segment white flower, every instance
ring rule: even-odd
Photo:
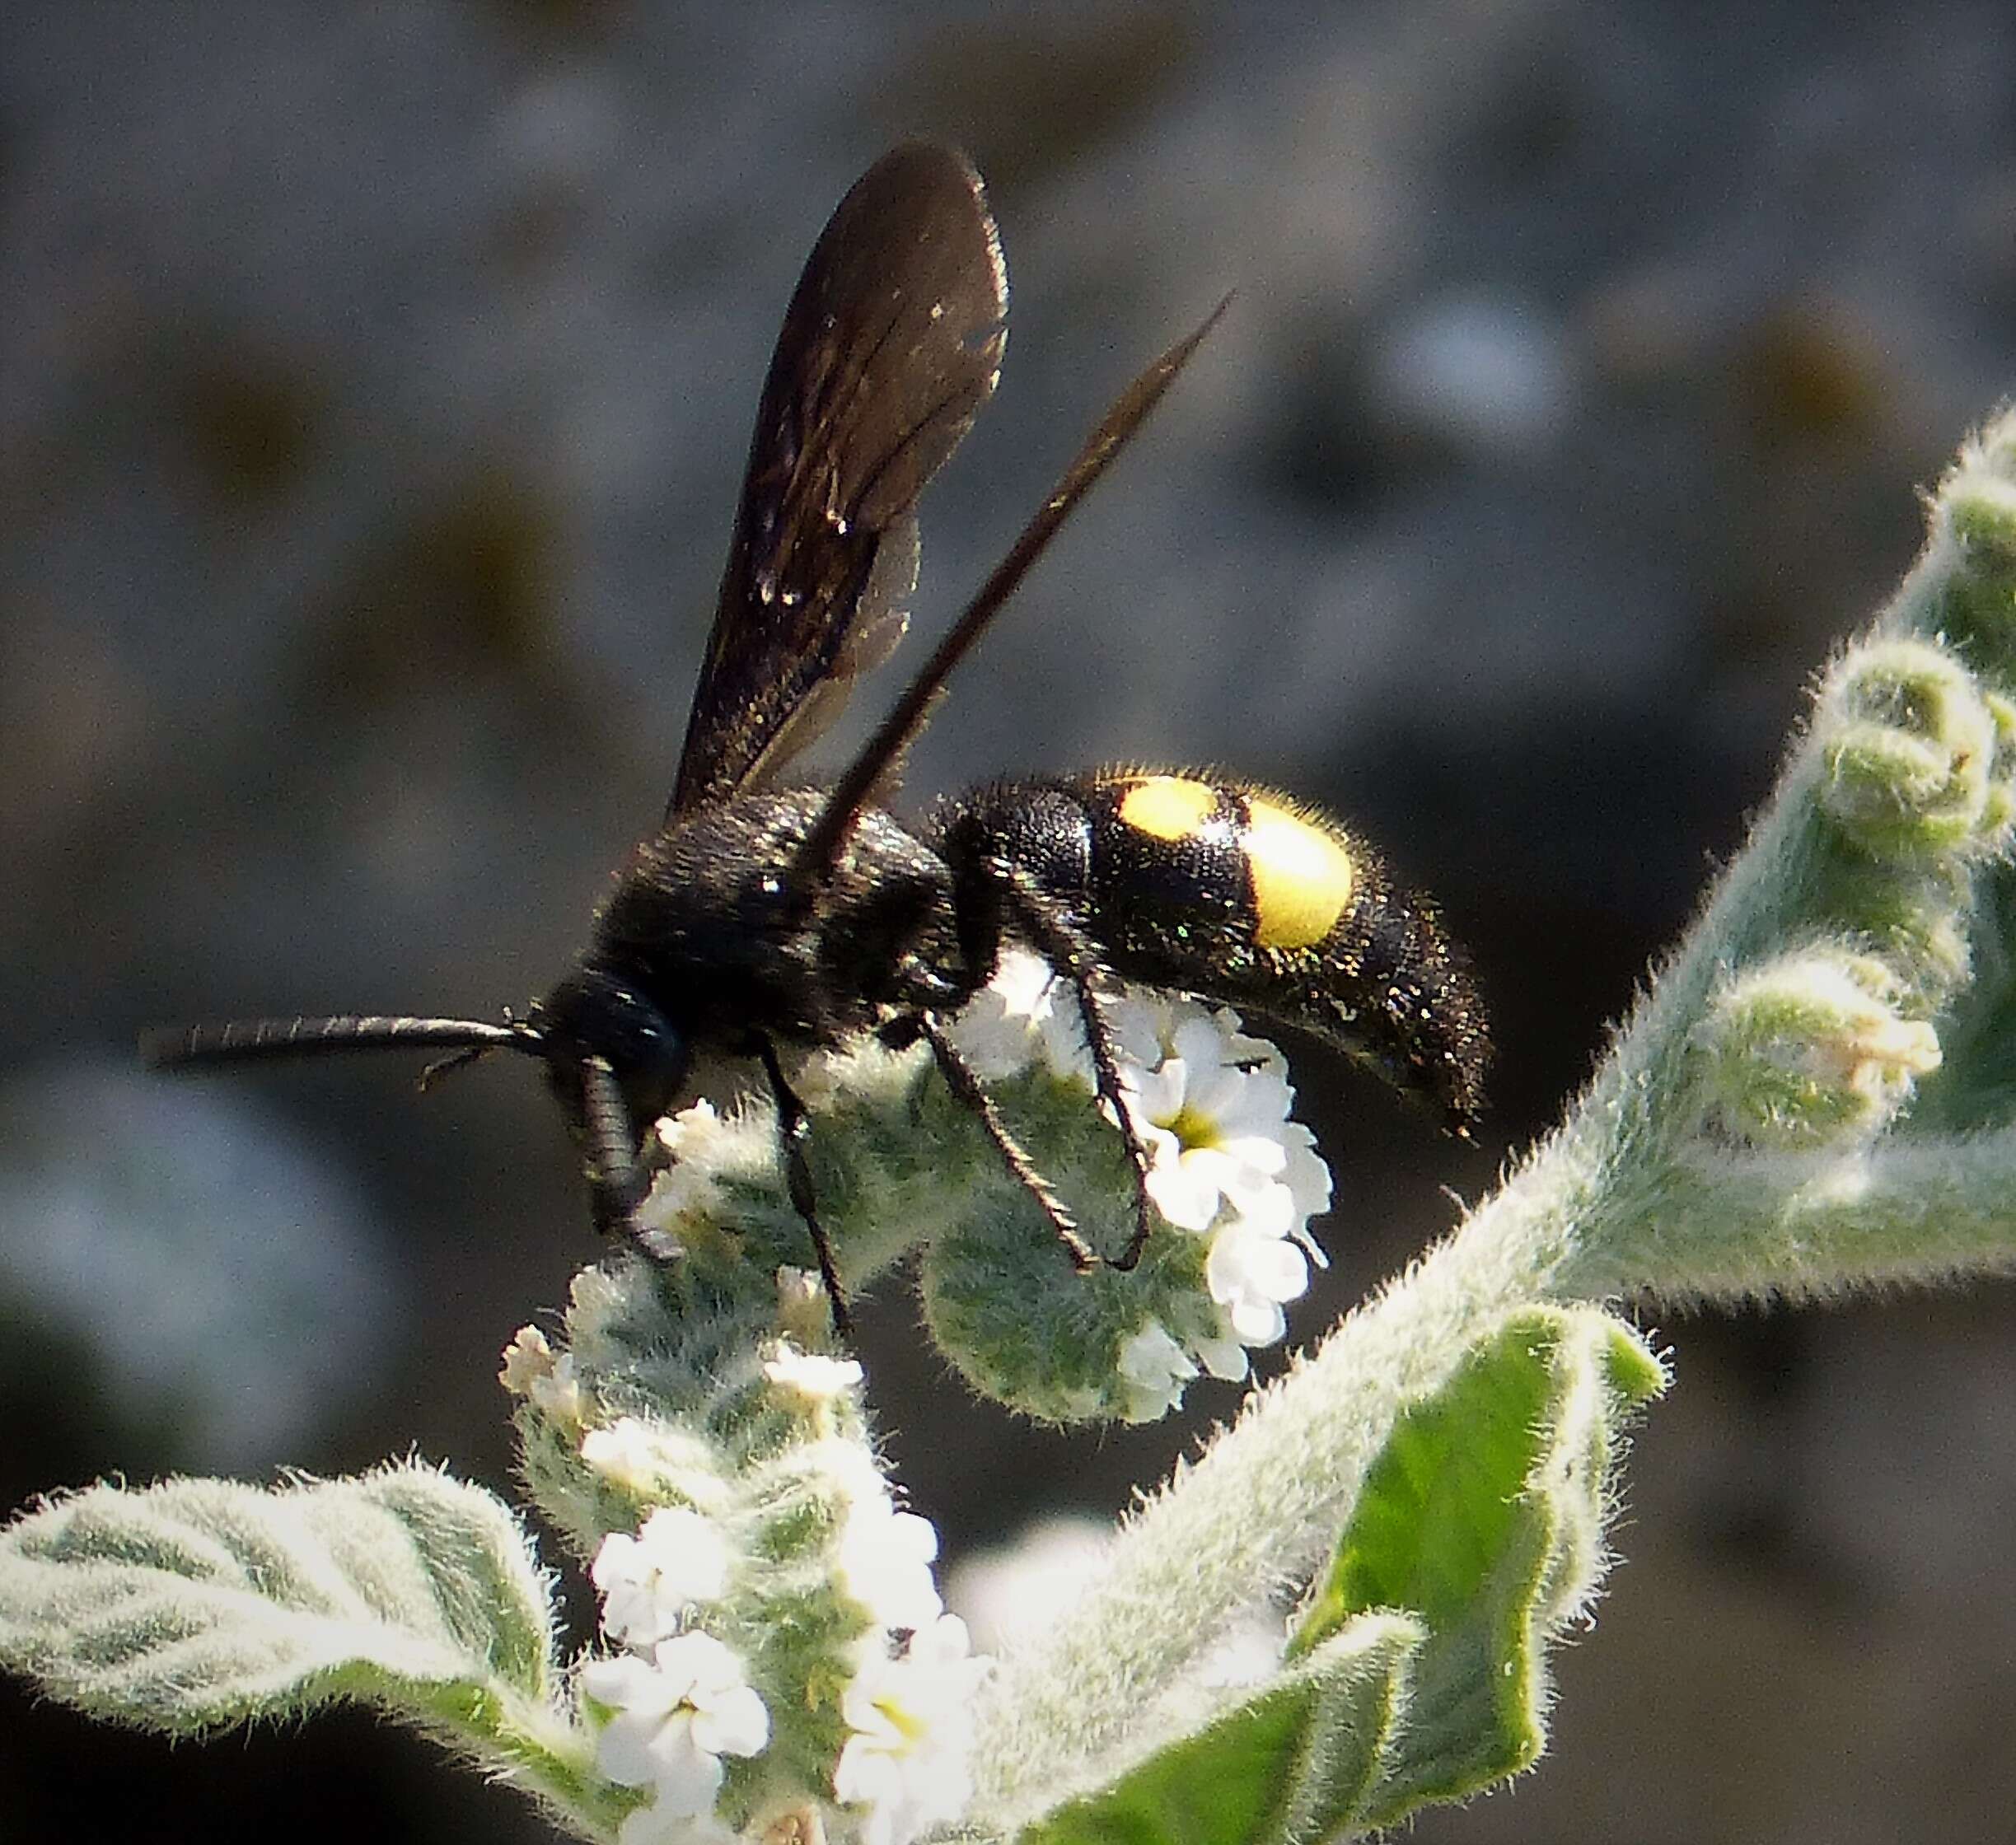
[[[1308,1263],[1302,1249],[1264,1224],[1238,1217],[1214,1233],[1206,1259],[1205,1279],[1213,1299],[1224,1311],[1233,1334],[1243,1346],[1269,1345],[1283,1337],[1286,1322],[1281,1303],[1298,1298],[1308,1286]]]
[[[900,1658],[868,1657],[842,1697],[842,1715],[852,1731],[835,1769],[833,1787],[840,1802],[869,1807],[859,1834],[863,1845],[905,1845],[931,1826],[960,1817],[971,1799],[971,1699],[993,1661],[971,1655],[967,1629],[957,1616],[942,1615],[914,1635]]]
[[[1193,1336],[1189,1348],[1206,1372],[1222,1381],[1239,1382],[1246,1380],[1251,1369],[1247,1347],[1230,1328],[1228,1320],[1221,1313],[1222,1330],[1214,1336]]]
[[[633,1213],[632,1230],[649,1254],[662,1261],[674,1259],[685,1251],[680,1231],[683,1219],[712,1217],[718,1208],[722,1197],[716,1161],[727,1130],[715,1108],[704,1100],[674,1115],[660,1119],[654,1131],[671,1162],[654,1177],[648,1193]]]
[[[763,1364],[764,1376],[773,1385],[800,1395],[813,1404],[830,1403],[862,1384],[864,1374],[858,1362],[801,1351],[788,1341],[779,1341]]]
[[[1277,1209],[1284,1222],[1293,1212],[1293,1201],[1284,1180],[1289,1159],[1282,1132],[1293,1095],[1278,1059],[1248,1060],[1241,1049],[1260,1042],[1235,1036],[1236,1016],[1227,1012],[1215,1017],[1185,1002],[1177,1008],[1167,1054],[1157,1067],[1139,1072],[1130,1100],[1137,1128],[1149,1145],[1153,1162],[1148,1181],[1151,1196],[1167,1221],[1192,1231],[1209,1228],[1226,1205],[1240,1212]]]
[[[1001,954],[993,979],[972,998],[949,1028],[948,1035],[966,1062],[982,1081],[997,1081],[1018,1073],[1028,1067],[1044,1042],[1043,1033],[1057,1009],[1059,996],[1075,1019],[1075,1008],[1068,988],[1061,986],[1049,964],[1029,951],[1010,948]]]
[[[505,1348],[499,1380],[507,1391],[516,1395],[525,1395],[532,1380],[551,1375],[555,1357],[550,1343],[541,1330],[529,1324],[520,1329]]]
[[[1197,1367],[1182,1348],[1158,1321],[1152,1321],[1123,1343],[1118,1356],[1118,1370],[1125,1390],[1120,1414],[1130,1422],[1157,1420],[1181,1403],[1185,1384],[1197,1375]]]
[[[620,1823],[617,1835],[618,1845],[738,1845],[742,1835],[711,1815],[678,1815],[654,1803],[634,1809]]]
[[[591,1661],[582,1669],[580,1686],[589,1699],[615,1712],[596,1737],[596,1764],[607,1778],[624,1786],[653,1787],[653,1811],[659,1818],[694,1816],[711,1811],[723,1778],[723,1755],[751,1756],[764,1749],[770,1732],[767,1710],[760,1695],[747,1683],[742,1661],[734,1651],[709,1634],[690,1632],[658,1642],[649,1660],[633,1655]]]
[[[872,1491],[855,1497],[835,1548],[835,1570],[841,1590],[863,1607],[880,1628],[915,1631],[928,1627],[941,1615],[942,1605],[930,1567],[938,1553],[938,1534],[929,1520],[918,1514],[896,1511],[878,1476]]]
[[[643,1495],[660,1488],[676,1472],[676,1462],[653,1427],[638,1418],[624,1416],[614,1422],[585,1432],[579,1448],[583,1462],[611,1483]]]
[[[617,1532],[605,1537],[591,1567],[592,1578],[603,1598],[602,1628],[613,1639],[640,1651],[677,1632],[692,1604],[719,1599],[726,1586],[729,1560],[727,1545],[709,1520],[690,1508],[673,1507],[654,1511],[635,1537]]]
[[[594,1265],[577,1273],[569,1286],[569,1307],[565,1319],[572,1340],[577,1344],[605,1334],[612,1321],[622,1314],[629,1299],[629,1291],[604,1268]]]
[[[527,1389],[527,1399],[536,1409],[555,1422],[578,1426],[585,1419],[590,1406],[578,1376],[574,1357],[570,1351],[558,1354],[550,1376],[532,1380]]]
[[[1332,1181],[1328,1167],[1316,1151],[1314,1134],[1304,1123],[1289,1119],[1281,1124],[1280,1131],[1287,1155],[1280,1180],[1288,1191],[1293,1221],[1288,1234],[1298,1243],[1313,1265],[1321,1269],[1328,1266],[1328,1258],[1307,1228],[1307,1218],[1328,1212],[1332,1199]]]
[[[718,1470],[719,1455],[710,1437],[671,1425],[624,1416],[610,1423],[587,1430],[580,1438],[578,1450],[585,1464],[616,1488],[650,1506],[664,1506],[669,1502],[717,1516],[726,1516],[734,1496]]]
[[[529,1325],[521,1329],[505,1349],[499,1380],[505,1388],[555,1422],[577,1425],[582,1420],[587,1405],[571,1352],[555,1353],[544,1333]]]
[[[1177,1011],[1199,1011],[1194,1005],[1146,988],[1128,988],[1101,1001],[1100,1012],[1126,1081],[1129,1064],[1142,1071],[1154,1068],[1172,1052],[1170,1040]],[[1052,1057],[1062,1074],[1068,1061],[1088,1087],[1094,1086],[1092,1059],[1084,1042],[1082,1021],[1073,1007],[1067,1030],[1059,1030],[1050,1039]]]

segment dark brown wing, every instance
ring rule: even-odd
[[[816,245],[788,306],[764,388],[716,616],[696,693],[669,813],[723,799],[804,747],[838,710],[855,678],[884,658],[901,635],[918,554],[911,510],[925,484],[961,441],[994,386],[1005,341],[1006,282],[997,236],[978,175],[958,152],[933,143],[899,145],[868,170],[840,203]]]

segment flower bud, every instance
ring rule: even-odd
[[[1695,1036],[1705,1116],[1720,1132],[1754,1146],[1803,1151],[1855,1144],[1880,1133],[1906,1104],[1917,1078],[1939,1067],[1941,1053],[1932,1024],[1901,1016],[1896,978],[1878,957],[1822,948],[1789,954],[1733,981],[1715,997]]]
[[[1817,725],[1827,773],[1819,805],[1845,834],[1867,854],[1884,858],[1927,855],[1984,842],[2007,813],[2007,798],[1995,789],[2003,740],[1995,717],[1962,664],[1939,646],[1914,639],[1887,639],[1857,648],[1839,665],[1823,694]]]
[[[1970,563],[1985,574],[2006,577],[2016,571],[2016,480],[1988,464],[1988,457],[1971,453],[1942,485],[1939,498],[1948,525],[1967,554]]]

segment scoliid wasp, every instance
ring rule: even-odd
[[[1131,1268],[1152,1229],[1146,1153],[1125,1106],[1099,989],[1110,975],[1194,993],[1313,1033],[1438,1103],[1459,1133],[1478,1112],[1488,1038],[1466,965],[1425,903],[1400,888],[1357,835],[1303,806],[1212,775],[1122,770],[1000,782],[945,802],[922,824],[901,822],[880,804],[948,679],[1074,506],[1162,395],[1218,315],[1156,361],[1116,401],[1027,527],[832,788],[779,786],[777,773],[828,725],[859,675],[886,658],[902,633],[918,568],[914,503],[994,390],[1005,342],[1006,275],[980,177],[957,152],[923,142],[901,144],[874,164],[835,208],[795,288],[765,380],[714,620],[667,810],[618,876],[578,963],[521,1017],[332,1016],[254,1020],[148,1034],[143,1054],[161,1067],[398,1048],[448,1052],[426,1077],[504,1049],[540,1061],[582,1156],[598,1227],[624,1230],[650,1184],[642,1143],[702,1052],[755,1058],[774,1105],[782,1168],[843,1329],[846,1310],[802,1149],[807,1120],[781,1056],[872,1033],[897,1049],[920,1041],[1083,1269],[1095,1257],[945,1030],[1014,941],[1040,953],[1073,994],[1102,1100],[1118,1123],[1135,1177],[1134,1226],[1114,1266]]]

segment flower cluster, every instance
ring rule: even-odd
[[[862,1809],[858,1835],[863,1845],[905,1845],[928,1827],[957,1818],[971,1800],[971,1703],[993,1661],[972,1653],[965,1623],[945,1613],[931,1572],[938,1544],[935,1528],[922,1516],[898,1509],[880,1471],[864,1456],[854,1472],[849,1508],[834,1550],[835,1576],[843,1593],[866,1612],[872,1624],[850,1651],[851,1673],[840,1703],[849,1734],[832,1774],[833,1795],[842,1805]]]
[[[834,1773],[834,1793],[844,1804],[868,1808],[859,1833],[863,1845],[905,1845],[929,1827],[958,1817],[971,1799],[971,1703],[993,1662],[971,1654],[966,1626],[958,1617],[942,1613],[903,1639],[896,1649],[865,1656],[843,1697],[842,1712],[851,1732]]]
[[[816,1465],[842,1508],[826,1556],[830,1588],[863,1624],[835,1665],[843,1678],[839,1710],[847,1733],[830,1776],[832,1798],[855,1813],[863,1845],[904,1845],[928,1827],[957,1817],[970,1800],[971,1703],[991,1662],[972,1655],[964,1623],[944,1612],[932,1574],[938,1538],[928,1520],[899,1508],[868,1449],[841,1440],[817,1441]],[[612,1782],[652,1790],[650,1801],[624,1821],[620,1845],[649,1845],[709,1829],[724,1777],[723,1757],[757,1755],[770,1739],[769,1714],[739,1654],[718,1638],[691,1625],[695,1614],[728,1592],[735,1562],[713,1520],[685,1506],[654,1511],[635,1534],[613,1534],[603,1541],[591,1572],[602,1600],[601,1628],[624,1652],[583,1665],[582,1691],[608,1716],[597,1735],[597,1766]],[[811,1410],[861,1378],[855,1363],[802,1352],[780,1340],[762,1366],[767,1381]]]
[[[861,1365],[816,1345],[799,1323],[824,1302],[815,1280],[790,1271],[776,1279],[774,1329],[754,1340],[729,1394],[762,1428],[762,1461],[736,1487],[709,1422],[673,1413],[619,1413],[606,1366],[637,1334],[629,1311],[657,1311],[652,1269],[641,1265],[601,1272],[577,1287],[564,1352],[529,1327],[508,1348],[503,1380],[522,1404],[521,1432],[546,1422],[583,1483],[573,1504],[640,1520],[600,1537],[590,1569],[608,1654],[582,1663],[576,1679],[600,1777],[642,1796],[620,1822],[620,1845],[729,1839],[737,1824],[760,1831],[783,1813],[824,1810],[827,1836],[896,1845],[961,1815],[971,1799],[972,1697],[992,1663],[973,1655],[964,1624],[945,1612],[933,1576],[938,1536],[928,1520],[900,1507],[867,1438],[860,1413]],[[792,1764],[823,1762],[811,1786],[797,1780]]]
[[[1307,1292],[1311,1264],[1326,1260],[1307,1231],[1309,1217],[1328,1209],[1331,1184],[1307,1128],[1288,1118],[1293,1095],[1283,1054],[1272,1044],[1245,1033],[1237,1012],[1139,988],[1103,1003],[1130,1121],[1150,1159],[1146,1188],[1167,1224],[1205,1240],[1202,1273],[1214,1323],[1172,1327],[1152,1319],[1132,1332],[1119,1348],[1123,1413],[1130,1420],[1153,1420],[1173,1407],[1200,1370],[1236,1381],[1248,1375],[1247,1349],[1275,1343],[1285,1332],[1284,1304]],[[961,1016],[957,1033],[961,1052],[983,1077],[999,1080],[1040,1061],[1055,1075],[1093,1090],[1094,1072],[1073,993],[1039,957],[1012,951],[992,984]]]
[[[596,1735],[596,1763],[602,1774],[623,1787],[650,1789],[650,1799],[626,1815],[620,1831],[620,1845],[653,1845],[705,1833],[726,1773],[723,1758],[758,1755],[770,1738],[769,1709],[749,1681],[743,1658],[723,1641],[689,1624],[696,1608],[719,1599],[727,1585],[731,1560],[725,1544],[709,1520],[686,1507],[654,1511],[635,1535],[614,1533],[605,1539],[592,1565],[592,1578],[603,1598],[602,1630],[625,1651],[584,1663],[578,1675],[581,1691],[592,1707],[608,1713]]]

